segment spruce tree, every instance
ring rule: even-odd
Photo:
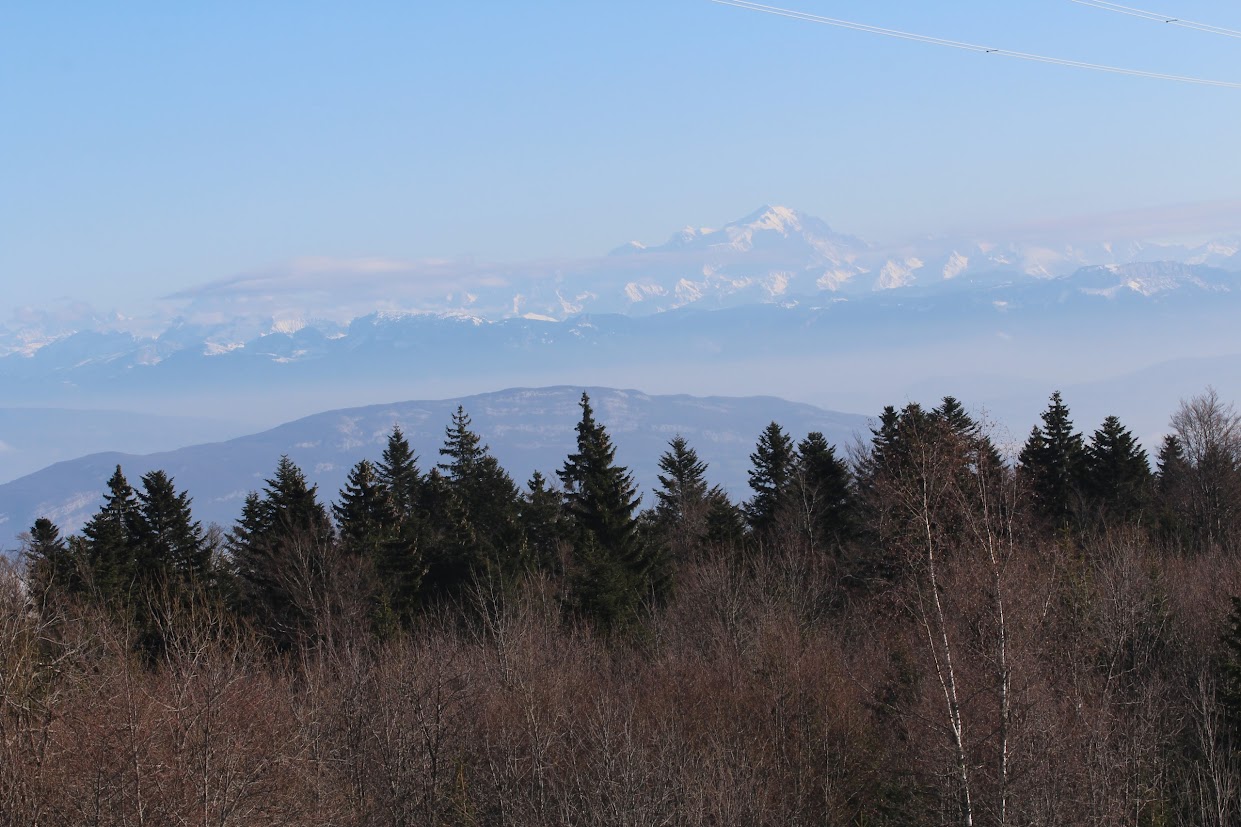
[[[566,510],[575,528],[575,569],[574,596],[578,609],[606,629],[623,623],[632,617],[644,595],[662,590],[666,585],[666,574],[659,556],[646,547],[639,534],[636,512],[640,499],[629,471],[615,462],[615,450],[605,428],[596,421],[587,394],[583,393],[580,403],[582,416],[577,426],[577,450],[567,458],[558,475],[564,487]]]
[[[422,504],[424,480],[417,466],[417,459],[399,425],[394,425],[389,437],[381,460],[375,468],[375,475],[378,483],[386,491],[397,520],[402,524],[415,518]]]
[[[506,586],[523,571],[527,563],[518,522],[518,492],[514,483],[473,430],[471,420],[462,407],[458,407],[446,432],[445,442],[440,451],[444,461],[439,464],[431,486],[437,525],[426,581],[431,591],[444,596],[457,596],[479,576]]]
[[[826,550],[839,549],[852,535],[856,518],[851,476],[848,465],[836,456],[835,449],[820,432],[812,432],[796,446],[797,461],[795,473],[795,497],[800,517],[799,522],[810,547]]]
[[[431,485],[418,468],[417,459],[400,427],[396,424],[390,434],[375,476],[386,497],[395,522],[378,554],[376,570],[384,589],[384,611],[391,614],[394,621],[408,625],[419,602],[427,569],[428,550],[432,547],[432,528],[428,523],[427,515],[431,506]]]
[[[40,611],[46,611],[61,605],[82,593],[82,581],[79,561],[71,554],[69,546],[61,535],[58,527],[49,519],[41,517],[35,520],[23,549],[25,559],[29,590]]]
[[[549,484],[546,478],[536,470],[528,482],[519,506],[519,520],[531,561],[535,568],[552,576],[562,575],[562,546],[569,538],[569,532],[563,514],[563,494]]]
[[[108,481],[108,492],[100,509],[83,528],[87,588],[104,604],[114,606],[128,605],[134,595],[135,581],[137,576],[136,537],[138,530],[138,502],[134,491],[118,465]]]
[[[380,482],[374,465],[368,460],[361,460],[352,468],[340,493],[338,502],[331,507],[337,526],[342,550],[346,554],[376,565],[398,524],[389,491]]]
[[[321,606],[326,586],[327,564],[335,540],[326,510],[318,500],[316,487],[308,484],[302,471],[286,456],[282,456],[273,477],[268,479],[262,495],[252,494],[247,497],[242,514],[228,541],[235,575],[240,606],[279,647],[286,648],[304,637],[311,627],[315,613]]]
[[[1188,478],[1191,471],[1178,438],[1172,433],[1163,438],[1157,458],[1156,478],[1154,484],[1154,496],[1156,501],[1158,536],[1167,549],[1179,551],[1185,549],[1192,540],[1186,517],[1188,510]]]
[[[674,560],[683,561],[698,551],[707,539],[709,515],[713,498],[718,492],[710,488],[706,480],[706,465],[682,436],[677,435],[669,443],[669,449],[660,456],[658,479],[660,486],[655,492],[656,504],[652,514],[654,530],[658,540],[667,546]]]
[[[211,568],[211,550],[200,523],[193,520],[188,492],[176,492],[172,479],[161,469],[142,476],[142,490],[137,492],[138,505],[135,538],[141,578],[157,588],[166,588],[176,591],[207,588],[210,584]]]
[[[750,486],[755,494],[744,508],[750,528],[761,540],[767,538],[789,514],[793,501],[793,480],[797,458],[792,440],[774,420],[764,430],[758,440],[755,452],[750,455],[752,467],[748,473]]]
[[[1086,451],[1081,434],[1074,432],[1068,409],[1057,390],[1052,394],[1048,407],[1041,415],[1042,425],[1034,428],[1019,456],[1019,469],[1028,482],[1036,509],[1059,528],[1068,528],[1080,514],[1086,464]]]
[[[1116,416],[1108,416],[1092,437],[1086,451],[1084,479],[1087,494],[1101,518],[1128,521],[1137,521],[1150,501],[1152,478],[1148,457],[1137,441]]]

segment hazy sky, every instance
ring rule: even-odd
[[[659,243],[683,224],[720,225],[770,201],[824,217],[836,229],[884,241],[915,233],[1049,222],[1100,213],[1167,208],[1216,202],[1241,200],[1241,90],[1137,79],[982,55],[768,16],[704,1],[297,3],[6,3],[0,12],[0,321],[19,307],[73,297],[109,307],[305,257],[459,258],[500,260],[597,255],[630,238]],[[1241,42],[1058,0],[892,0],[778,0],[784,7],[985,45],[1157,72],[1241,81]],[[1241,3],[1131,0],[1172,16],[1241,30]]]

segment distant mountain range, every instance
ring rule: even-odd
[[[835,231],[822,220],[785,207],[768,206],[717,229],[686,227],[659,246],[630,242],[598,258],[503,264],[470,261],[300,260],[281,268],[222,279],[168,296],[159,315],[143,317],[87,312],[62,316],[33,309],[0,327],[0,356],[30,355],[70,337],[79,341],[63,348],[87,362],[123,358],[135,364],[154,364],[184,349],[213,357],[256,346],[272,359],[294,359],[297,350],[256,344],[266,336],[292,335],[307,328],[326,338],[347,335],[354,319],[429,314],[476,324],[506,320],[565,321],[584,315],[644,315],[683,308],[706,310],[765,303],[817,306],[879,292],[948,291],[1070,277],[1082,268],[1112,268],[1100,290],[1116,286],[1143,292],[1158,286],[1158,293],[1198,279],[1219,288],[1222,271],[1229,271],[1234,288],[1241,265],[1241,234],[1194,245],[1141,242],[1067,242],[1046,238],[929,237],[898,245],[877,245]],[[1144,275],[1151,266],[1162,272],[1159,276]],[[1136,278],[1127,265],[1139,265]]]
[[[834,230],[823,221],[783,207],[766,207],[718,229],[686,228],[661,245],[626,244],[599,258],[496,266],[479,262],[301,261],[282,269],[238,275],[168,297],[161,313],[140,317],[31,310],[0,328],[0,381],[5,409],[58,409],[56,416],[0,411],[0,482],[79,452],[122,449],[143,454],[238,433],[199,421],[204,417],[269,426],[320,411],[401,398],[458,397],[503,387],[571,384],[642,388],[645,392],[782,396],[832,409],[874,412],[929,387],[993,409],[1021,396],[1020,426],[1055,387],[1099,385],[1149,370],[1148,396],[1163,401],[1151,421],[1165,422],[1189,373],[1154,370],[1157,365],[1206,359],[1241,360],[1237,321],[1241,316],[1241,235],[1196,245],[938,237],[882,247]],[[1211,377],[1225,398],[1241,398],[1241,384]],[[146,427],[127,427],[150,415],[178,418]]]
[[[473,419],[473,427],[520,486],[538,469],[551,480],[575,445],[575,427],[580,418],[581,387],[515,389],[457,399],[403,402],[321,413],[251,436],[146,455],[106,452],[60,463],[0,486],[0,549],[16,547],[16,537],[42,515],[53,519],[65,532],[76,531],[99,506],[108,478],[118,463],[134,486],[149,470],[164,469],[192,498],[195,518],[229,527],[238,516],[247,491],[260,490],[282,454],[289,455],[318,487],[323,502],[334,501],[351,467],[363,458],[378,459],[394,424],[399,424],[419,456],[424,473],[437,462],[450,416],[460,404]],[[681,433],[709,465],[708,477],[740,500],[748,496],[749,457],[764,426],[776,420],[798,441],[810,431],[819,431],[845,452],[856,436],[867,432],[867,419],[769,397],[738,398],[646,395],[640,392],[587,387],[598,420],[604,424],[617,447],[618,461],[630,467],[647,495],[657,485],[658,461],[673,436]]]

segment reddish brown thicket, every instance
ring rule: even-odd
[[[952,505],[961,540],[938,542],[934,583],[923,550],[911,545],[907,577],[885,590],[833,600],[835,561],[806,551],[701,560],[679,570],[675,595],[626,639],[604,638],[562,619],[555,586],[533,577],[515,594],[466,613],[443,612],[382,643],[365,632],[365,612],[342,598],[307,647],[278,656],[220,612],[198,604],[164,612],[166,650],[156,662],[138,656],[126,629],[98,613],[37,617],[13,576],[0,581],[0,824],[329,824],[350,825],[961,824],[961,754],[965,755],[974,824],[1230,824],[1237,818],[1238,767],[1223,730],[1214,670],[1229,595],[1241,590],[1241,567],[1222,551],[1170,559],[1135,533],[1118,532],[1078,546],[1014,535],[995,547],[968,525],[980,512]],[[945,701],[944,639],[951,648],[957,704],[955,717]]]

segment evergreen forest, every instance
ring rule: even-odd
[[[1116,416],[1081,431],[1056,392],[1028,437],[1011,446],[956,398],[883,409],[866,438],[844,446],[772,423],[754,437],[748,498],[729,497],[685,438],[672,437],[659,461],[658,487],[644,500],[584,393],[574,450],[559,467],[518,482],[497,462],[463,408],[450,418],[436,456],[419,456],[396,426],[379,460],[357,462],[340,492],[321,492],[284,456],[230,526],[204,526],[194,519],[192,496],[161,470],[131,481],[116,467],[99,510],[72,536],[44,517],[28,529],[21,558],[0,568],[0,826],[17,825],[896,825],[1237,825],[1241,809],[1241,413],[1210,388],[1177,408],[1153,458]]]

